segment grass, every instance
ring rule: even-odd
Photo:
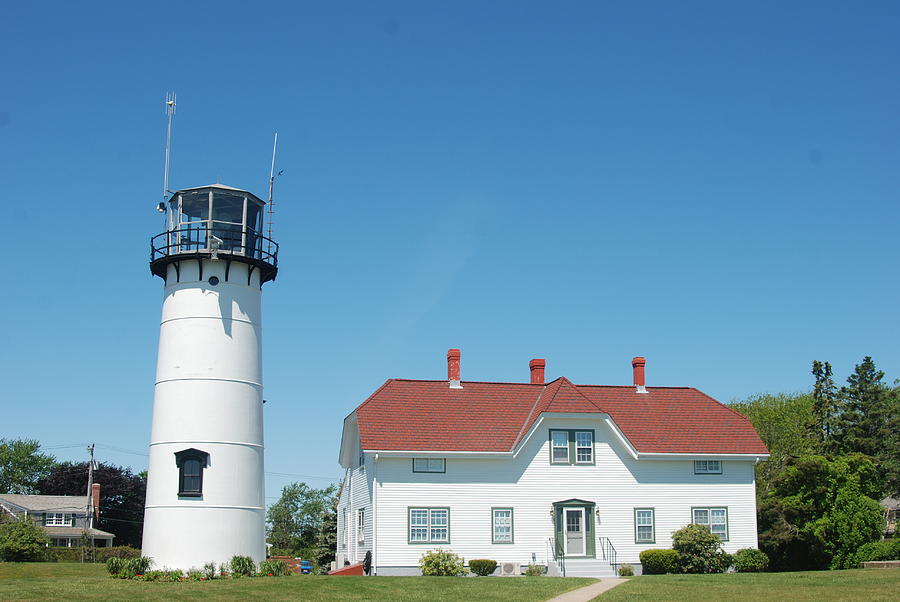
[[[635,577],[595,599],[604,602],[614,602],[618,600],[706,600],[747,602],[761,600],[823,601],[836,600],[900,600],[900,569],[856,569],[856,570],[704,575],[659,575]]]
[[[562,579],[542,577],[526,578],[379,577],[375,578],[306,576],[295,576],[279,578],[250,578],[217,580],[208,582],[150,583],[113,579],[107,575],[104,565],[64,563],[0,563],[0,600],[74,599],[153,600],[212,598],[219,600],[250,600],[255,599],[278,600],[388,600],[393,602],[447,600],[451,599],[508,602],[543,601],[570,590],[594,583],[595,579],[573,578]]]

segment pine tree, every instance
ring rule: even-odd
[[[827,362],[812,361],[812,373],[815,378],[813,393],[814,404],[813,409],[815,420],[815,434],[817,439],[822,445],[823,452],[827,450],[833,445],[832,438],[835,430],[835,426],[840,410],[839,400],[837,388],[832,377],[833,374],[831,364]]]
[[[854,372],[847,379],[847,385],[841,388],[840,395],[843,407],[837,422],[837,429],[834,434],[835,450],[839,453],[862,453],[876,459],[887,493],[897,494],[900,489],[900,392],[884,384],[884,372],[877,369],[871,357],[866,356],[861,364],[856,365]]]

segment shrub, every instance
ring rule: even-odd
[[[734,565],[736,572],[744,573],[753,572],[762,572],[766,570],[768,566],[769,560],[768,556],[763,552],[757,549],[749,548],[745,548],[737,551],[733,557]]]
[[[494,573],[498,563],[495,560],[485,559],[474,559],[469,561],[469,570],[473,573],[479,576],[488,576]]]
[[[107,570],[110,575],[117,575],[122,572],[122,570],[124,567],[124,559],[117,557],[110,557],[106,562],[106,566]]]
[[[469,572],[466,568],[464,559],[451,551],[438,548],[423,555],[420,560],[420,567],[423,575],[428,576],[464,576]]]
[[[861,562],[895,560],[900,560],[900,539],[894,539],[867,543],[858,548],[853,555],[846,568],[854,568],[860,566]]]
[[[536,564],[529,564],[524,573],[526,576],[531,577],[542,576],[545,574],[546,568],[545,566]]]
[[[646,575],[674,573],[678,572],[678,552],[672,549],[650,549],[640,552],[639,557],[642,567],[642,573]]]
[[[145,574],[152,564],[152,558],[140,556],[135,558],[128,558],[122,559],[123,563],[123,567],[126,571],[130,571],[136,574]]]
[[[251,557],[236,555],[230,559],[230,570],[234,577],[243,576],[250,576],[254,574],[256,568],[256,564]]]
[[[49,539],[41,528],[28,519],[22,518],[0,524],[0,561],[27,562],[43,560],[46,556],[46,549]]]
[[[629,577],[634,575],[634,571],[632,565],[628,563],[624,563],[619,566],[618,571],[618,575],[621,577]]]
[[[110,558],[116,557],[119,558],[135,558],[141,556],[141,550],[140,549],[125,545],[126,546],[95,547],[92,555],[96,562],[105,562]]]
[[[672,533],[673,548],[678,552],[679,566],[680,570],[685,573],[717,573],[725,571],[730,566],[730,557],[724,554],[721,541],[717,535],[713,534],[707,525],[691,524]]]
[[[217,575],[216,565],[215,562],[208,562],[203,565],[202,571],[208,580],[215,579]]]
[[[265,576],[284,576],[290,574],[290,570],[287,564],[284,560],[276,559],[278,560],[266,560],[261,562],[259,566],[259,573]]]

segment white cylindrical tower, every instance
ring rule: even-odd
[[[168,203],[167,231],[151,239],[151,272],[165,280],[151,435],[142,553],[153,559],[155,568],[201,568],[206,562],[225,563],[235,555],[251,556],[257,563],[265,558],[264,446],[262,410],[261,319],[261,286],[277,275],[277,244],[261,235],[264,202],[249,192],[217,184],[175,192]]]

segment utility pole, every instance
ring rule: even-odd
[[[86,506],[86,514],[84,522],[82,542],[82,564],[85,560],[85,549],[87,541],[87,530],[94,527],[93,520],[94,515],[92,491],[93,481],[94,457],[95,444],[92,444],[86,448],[90,455],[88,470],[87,501]],[[91,545],[93,549],[93,536],[91,539]]]

